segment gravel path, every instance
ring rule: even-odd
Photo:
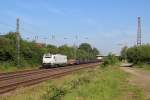
[[[144,90],[145,94],[146,95],[148,100],[150,100],[150,71],[146,71],[135,68],[127,67],[119,67],[126,72],[130,73],[132,76],[129,80],[129,82],[135,85],[136,85]]]

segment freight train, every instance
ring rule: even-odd
[[[66,55],[58,54],[53,54],[47,53],[49,54],[45,54],[44,53],[43,58],[42,64],[43,68],[57,67],[60,66],[75,65],[83,64],[88,63],[92,63],[100,61],[96,59],[94,60],[93,60],[81,59],[83,60],[79,59],[67,59],[67,56]]]

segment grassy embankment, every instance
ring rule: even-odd
[[[22,67],[22,66],[17,67],[17,66],[10,63],[6,63],[8,62],[4,63],[0,63],[0,72],[11,72],[23,70],[28,70],[40,68],[37,66],[42,66],[40,65],[27,65]]]
[[[147,71],[150,71],[150,64],[138,64],[133,66],[135,68],[136,68]]]
[[[80,71],[71,75],[66,76],[55,80],[46,82],[39,85],[35,87],[31,87],[26,89],[21,89],[11,96],[4,96],[0,98],[0,99],[9,100],[128,100],[143,100],[144,98],[143,92],[135,86],[129,84],[127,80],[128,74],[122,71],[117,67],[110,67],[102,68],[98,67],[98,68],[92,70]]]

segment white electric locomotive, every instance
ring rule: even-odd
[[[53,54],[47,53],[49,54],[44,54],[43,57],[43,63],[42,61],[43,67],[47,67],[45,66],[49,67],[58,66],[63,66],[67,64],[67,56],[59,54]]]

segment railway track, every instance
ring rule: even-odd
[[[79,70],[91,67],[94,67],[100,63],[89,63],[91,64],[86,64],[70,66],[66,67],[57,68],[47,69],[43,69],[29,70],[16,72],[4,73],[0,73],[0,94],[3,94],[16,89],[20,87],[30,86],[36,84],[37,84],[46,80],[50,79],[54,79],[58,77],[60,77],[73,72]]]

